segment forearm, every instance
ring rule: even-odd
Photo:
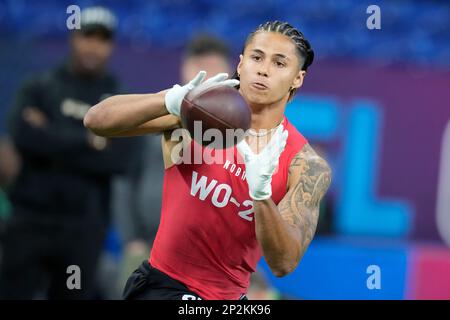
[[[86,115],[84,119],[84,125],[96,134],[102,136],[112,136],[124,131],[138,127],[147,122],[169,114],[165,106],[165,95],[166,91],[162,91],[154,94],[141,94],[119,95],[113,96],[106,99],[91,108]]]
[[[272,271],[276,276],[281,277],[293,271],[299,262],[301,254],[301,249],[295,235],[294,230],[281,216],[276,205],[270,198],[266,200],[254,200],[255,221],[256,235],[263,252],[265,258]]]

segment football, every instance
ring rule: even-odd
[[[183,127],[188,130],[191,136],[197,143],[218,149],[222,149],[232,147],[244,138],[245,131],[249,130],[251,123],[251,111],[246,102],[237,89],[232,87],[220,84],[213,85],[204,87],[200,86],[191,91],[184,99],[181,106],[181,119]]]

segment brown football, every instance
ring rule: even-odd
[[[188,130],[192,138],[196,140],[199,144],[207,145],[213,148],[220,149],[231,147],[240,141],[244,136],[245,131],[250,128],[251,120],[251,110],[237,89],[219,84],[205,87],[200,86],[190,92],[184,99],[181,106],[181,119],[183,127]]]

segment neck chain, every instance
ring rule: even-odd
[[[248,128],[248,133],[253,136],[260,137],[268,135],[268,134],[273,132],[278,129],[278,127],[282,124],[283,120],[281,123],[274,128],[268,130],[264,129],[262,131],[264,132],[257,132],[254,130],[250,128],[249,130]]]

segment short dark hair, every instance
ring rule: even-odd
[[[191,39],[187,45],[186,48],[184,57],[187,58],[212,54],[216,54],[225,58],[226,59],[230,59],[230,51],[229,47],[227,43],[221,39],[215,36],[207,34],[200,34]]]

